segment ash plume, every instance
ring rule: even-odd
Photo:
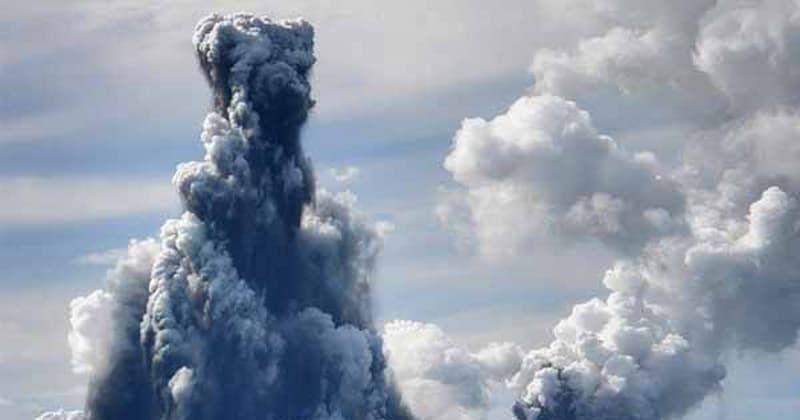
[[[127,254],[110,273],[105,288],[72,302],[70,339],[75,370],[92,373],[84,415],[87,420],[270,419],[410,419],[386,373],[381,338],[372,327],[369,284],[374,260],[381,247],[380,233],[353,210],[354,198],[347,194],[333,195],[315,189],[314,174],[300,143],[300,132],[313,104],[308,76],[314,63],[312,26],[303,20],[279,21],[243,14],[210,16],[198,23],[193,39],[200,65],[213,92],[213,109],[205,118],[201,136],[205,152],[204,160],[179,164],[173,180],[186,211],[178,218],[164,222],[158,239],[131,242]]]
[[[617,252],[618,260],[601,279],[609,294],[577,305],[553,330],[555,338],[549,346],[529,352],[507,383],[519,396],[512,413],[521,420],[656,420],[681,417],[708,396],[721,391],[726,354],[750,350],[778,352],[797,342],[800,314],[800,184],[798,176],[800,125],[799,75],[800,5],[795,1],[680,1],[574,0],[574,9],[602,29],[564,49],[538,51],[530,68],[536,80],[532,93],[517,100],[506,112],[490,120],[465,119],[444,164],[460,188],[449,195],[467,215],[462,217],[484,254],[533,252],[530,239],[541,236],[598,240]],[[602,94],[604,108],[632,101],[651,112],[667,112],[687,131],[663,140],[684,145],[680,161],[672,164],[647,151],[630,150],[599,128],[581,104]],[[441,213],[452,219],[454,210]]]

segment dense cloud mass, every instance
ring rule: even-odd
[[[522,349],[511,343],[492,343],[474,354],[457,345],[435,325],[409,321],[393,321],[385,326],[384,338],[386,354],[390,361],[392,374],[412,412],[417,418],[433,420],[458,420],[485,419],[489,410],[496,399],[495,394],[503,391],[505,380],[519,369],[523,354]]]
[[[624,150],[609,137],[598,133],[586,111],[579,109],[575,103],[552,95],[523,97],[512,105],[506,113],[488,122],[481,119],[466,119],[455,138],[452,151],[443,164],[456,181],[468,189],[467,199],[484,251],[503,253],[517,249],[530,236],[551,232],[573,235],[594,235],[620,247],[632,248],[654,235],[658,235],[676,228],[674,218],[683,211],[684,202],[673,183],[659,174],[658,163],[650,153],[632,154]]]
[[[685,118],[692,121],[710,118],[720,112],[723,106],[721,98],[705,75],[692,65],[693,49],[702,17],[717,3],[713,0],[683,0],[666,3],[656,0],[637,1],[627,0],[568,0],[577,14],[583,13],[603,29],[580,40],[573,48],[565,50],[544,49],[537,52],[530,68],[535,79],[534,92],[538,94],[548,93],[575,100],[592,98],[597,92],[639,96],[652,107],[679,113]]]
[[[313,104],[308,77],[314,63],[312,26],[301,20],[280,22],[243,14],[207,17],[198,24],[193,38],[199,61],[213,91],[214,107],[203,123],[204,160],[180,164],[173,179],[185,208],[183,215],[164,223],[158,240],[134,241],[110,275],[105,288],[73,301],[70,338],[75,371],[92,373],[85,413],[86,420],[163,419],[401,419],[410,418],[384,373],[386,364],[380,337],[373,328],[369,296],[371,271],[382,241],[379,232],[353,210],[354,197],[315,191],[313,172],[299,141],[300,130]],[[46,413],[42,418],[82,418],[83,413]]]
[[[800,99],[800,78],[796,70],[800,57],[800,4],[791,0],[766,0],[757,2],[747,2],[738,7],[733,1],[729,8],[727,2],[722,2],[718,12],[713,14],[703,28],[696,42],[697,50],[694,57],[697,68],[707,74],[711,81],[729,100],[730,107],[737,113],[747,113],[767,110],[773,111],[783,106],[797,106]]]
[[[506,384],[520,396],[512,412],[521,420],[631,419],[656,420],[681,416],[719,387],[725,375],[724,354],[738,350],[780,351],[796,342],[800,321],[800,264],[794,254],[800,247],[800,185],[796,169],[798,164],[798,53],[800,4],[791,0],[643,2],[616,0],[575,1],[576,9],[588,14],[602,28],[566,50],[540,50],[533,60],[534,89],[493,120],[465,119],[444,165],[460,188],[450,191],[439,215],[463,234],[465,229],[475,238],[482,254],[534,252],[537,238],[595,238],[617,251],[619,258],[602,279],[610,294],[579,304],[554,329],[555,339],[549,346],[529,352]],[[666,164],[647,150],[628,150],[596,128],[582,101],[597,109],[598,94],[611,106],[629,101],[647,109],[641,112],[664,113],[690,131],[686,138],[667,139],[685,146],[677,163]],[[619,122],[635,128],[637,121]]]
[[[797,303],[799,266],[787,252],[799,245],[794,225],[798,217],[795,202],[778,187],[770,187],[751,206],[748,214],[740,220],[714,220],[713,209],[704,207],[692,212],[692,234],[690,238],[670,238],[656,243],[635,261],[620,261],[605,274],[604,285],[612,292],[605,300],[595,299],[574,307],[570,316],[554,328],[556,339],[549,347],[529,353],[513,382],[522,396],[517,415],[524,418],[658,419],[683,413],[718,387],[726,372],[719,359],[720,353],[731,346],[777,351],[795,342],[800,324],[800,307]],[[763,315],[754,320],[753,311]]]

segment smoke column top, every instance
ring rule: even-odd
[[[301,19],[274,21],[266,17],[259,17],[247,14],[220,15],[212,14],[199,22],[195,29],[193,40],[200,64],[214,93],[216,110],[224,116],[239,116],[238,99],[248,103],[262,119],[262,124],[299,126],[304,122],[313,103],[310,97],[311,88],[307,77],[315,61],[313,53],[314,43],[314,30],[311,24]],[[245,128],[248,121],[239,120]]]
[[[212,222],[224,231],[223,235],[245,247],[250,247],[255,237],[244,231],[256,225],[256,236],[290,235],[299,225],[303,207],[312,202],[315,188],[313,172],[310,163],[303,153],[300,141],[300,131],[313,105],[309,75],[315,60],[313,52],[314,27],[302,19],[279,21],[247,14],[220,15],[214,13],[198,22],[193,38],[198,60],[213,93],[213,111],[205,119],[202,136],[206,152],[205,162],[184,164],[173,180],[179,190],[186,208],[206,222]],[[245,250],[233,246],[232,252],[241,274],[247,277],[255,270]]]

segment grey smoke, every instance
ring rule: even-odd
[[[302,149],[299,134],[313,104],[308,77],[314,63],[312,26],[303,20],[277,21],[245,14],[225,16],[211,15],[198,23],[193,39],[200,65],[213,91],[214,105],[203,124],[204,160],[180,164],[173,179],[186,211],[181,217],[164,222],[159,239],[132,242],[126,255],[110,273],[106,287],[73,302],[70,339],[75,370],[92,373],[85,413],[87,420],[208,419],[409,419],[394,387],[387,378],[381,338],[372,327],[370,283],[374,260],[381,247],[380,233],[353,210],[354,199],[348,194],[333,195],[316,189],[311,164]]]
[[[609,137],[598,133],[588,113],[572,102],[557,96],[545,95],[520,98],[505,113],[491,120],[466,119],[454,139],[453,148],[443,165],[468,192],[463,198],[470,210],[484,253],[509,253],[524,247],[531,237],[555,232],[567,236],[595,236],[620,249],[635,250],[653,236],[659,236],[679,228],[677,217],[683,212],[684,199],[678,192],[675,183],[661,173],[657,159],[650,153],[634,154],[625,150]]]
[[[580,40],[574,48],[538,51],[532,69],[536,82],[531,94],[519,99],[504,113],[491,120],[467,119],[457,134],[444,166],[460,186],[447,197],[463,211],[458,229],[469,227],[484,254],[536,252],[528,245],[540,237],[596,238],[618,251],[619,259],[602,278],[609,294],[577,305],[554,329],[555,338],[549,346],[529,352],[507,384],[520,396],[512,411],[520,420],[655,420],[680,417],[710,395],[721,392],[725,354],[742,350],[777,352],[796,343],[800,324],[800,266],[795,255],[800,246],[800,185],[796,170],[800,101],[797,96],[800,28],[800,7],[796,1],[688,1],[670,2],[614,0],[575,1],[574,5],[605,29]],[[608,103],[632,99],[655,112],[678,108],[678,122],[691,129],[687,137],[667,139],[686,146],[681,161],[667,166],[647,151],[625,150],[595,128],[588,112],[580,108],[582,101],[599,91],[609,95]],[[648,221],[664,229],[642,229]]]

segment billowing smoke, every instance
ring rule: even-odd
[[[592,235],[624,249],[635,249],[651,237],[671,231],[679,227],[675,217],[683,211],[684,201],[673,182],[660,176],[658,163],[651,153],[631,154],[623,149],[611,138],[598,133],[586,111],[579,109],[575,103],[552,95],[523,97],[515,102],[506,113],[488,122],[481,119],[466,119],[454,140],[454,147],[443,163],[458,183],[467,188],[466,200],[477,223],[477,235],[487,253],[507,254],[525,246],[530,237],[551,232],[579,236]]]
[[[193,38],[199,61],[213,92],[214,106],[203,122],[204,160],[180,164],[173,179],[186,211],[180,217],[163,223],[159,239],[131,242],[128,253],[109,274],[106,287],[72,302],[70,339],[75,370],[92,373],[85,413],[86,420],[209,419],[405,419],[409,417],[386,374],[382,340],[373,328],[369,296],[371,271],[382,241],[379,232],[353,210],[354,198],[347,194],[334,195],[316,191],[312,168],[302,149],[298,136],[313,104],[308,77],[314,63],[312,26],[301,20],[279,22],[244,14],[226,16],[212,15],[199,22]],[[80,418],[80,413],[51,413],[42,418]]]
[[[403,321],[388,322],[383,337],[373,330],[369,296],[372,267],[381,245],[380,231],[355,213],[353,196],[315,191],[313,171],[298,138],[312,104],[308,76],[314,62],[312,27],[303,21],[276,22],[247,15],[211,16],[198,25],[194,40],[201,66],[213,91],[214,109],[203,122],[204,161],[181,164],[173,180],[187,211],[162,227],[160,238],[131,242],[128,253],[109,274],[105,288],[72,301],[70,343],[74,370],[91,374],[86,411],[45,413],[40,419],[99,420],[154,419],[388,419],[485,420],[508,389],[517,396],[511,412],[520,420],[658,420],[678,417],[721,388],[726,353],[742,350],[779,351],[796,342],[800,320],[800,231],[800,71],[800,4],[793,0],[563,0],[591,28],[588,35],[563,49],[540,50],[533,59],[534,88],[494,119],[465,119],[443,164],[458,185],[437,210],[444,220],[476,240],[483,255],[534,252],[541,238],[570,242],[591,239],[609,247],[619,258],[601,279],[609,294],[578,304],[555,328],[552,344],[526,353],[512,343],[492,344],[475,353],[458,346],[434,325]],[[659,140],[681,146],[678,158],[638,148],[645,142],[625,141],[618,132],[632,133],[653,121],[679,127],[678,134],[667,129]],[[607,123],[616,108],[623,118]]]
[[[800,4],[790,0],[740,1],[681,1],[575,0],[575,10],[585,10],[602,30],[566,49],[539,51],[531,68],[537,82],[531,94],[516,101],[507,112],[491,120],[465,119],[444,165],[461,188],[449,194],[447,205],[455,201],[466,214],[459,227],[469,226],[483,253],[530,252],[538,237],[595,238],[617,250],[619,258],[602,279],[610,294],[577,305],[554,329],[555,339],[549,346],[529,352],[507,384],[520,396],[512,411],[520,420],[654,420],[678,417],[719,389],[726,374],[723,355],[740,350],[779,351],[796,342],[800,321],[800,262],[795,254],[800,247],[800,181],[798,177],[800,126],[800,48]],[[631,150],[600,130],[586,109],[597,108],[598,97],[605,107],[632,102],[644,110],[626,116],[632,120],[647,112],[669,114],[669,121],[686,129],[679,138],[665,136],[663,140],[685,145],[677,164],[644,150]],[[454,210],[440,213],[452,219]],[[637,121],[622,121],[634,128]]]
[[[505,380],[518,371],[524,354],[522,349],[512,343],[492,343],[477,352],[471,352],[457,345],[435,325],[409,321],[394,321],[385,325],[384,340],[386,353],[390,360],[391,371],[411,411],[417,418],[429,420],[469,420],[486,419],[488,414],[498,403],[498,395],[506,393]]]

